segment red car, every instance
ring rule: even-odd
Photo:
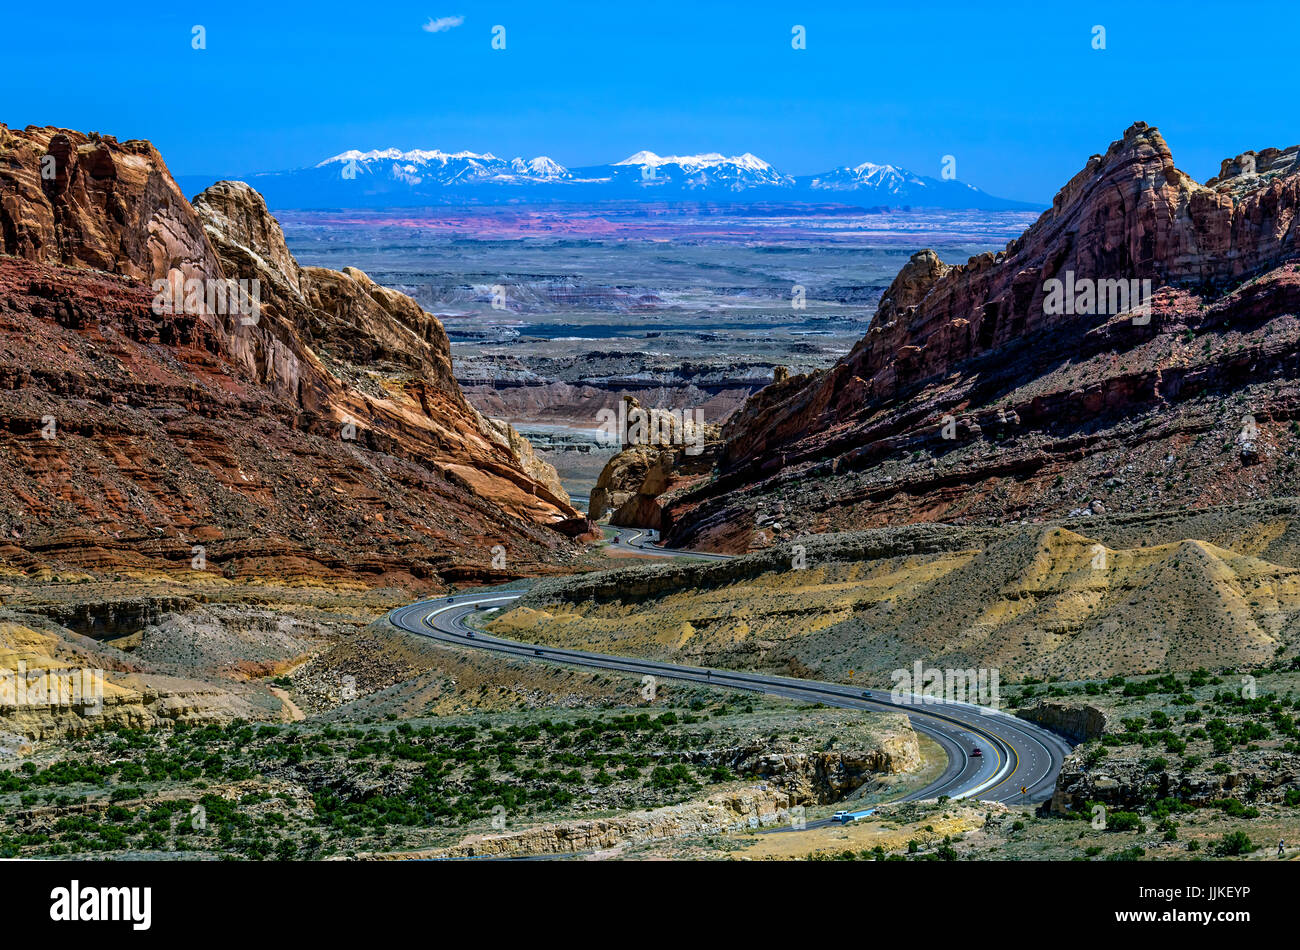
[[[971,756],[974,757],[982,757],[982,751],[979,747],[975,747],[972,749]]]

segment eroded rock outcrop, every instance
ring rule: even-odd
[[[511,571],[545,570],[571,550],[568,537],[547,527],[577,518],[551,469],[468,406],[455,382],[446,337],[438,321],[402,294],[382,288],[354,268],[339,272],[298,266],[260,196],[243,183],[220,182],[190,203],[181,195],[156,150],[148,144],[35,126],[19,132],[0,126],[0,252],[0,353],[0,468],[6,489],[0,558],[27,572],[55,566],[187,570],[201,545],[206,567],[237,576],[321,576],[416,583],[489,571],[492,546],[507,547]]]
[[[1122,509],[1222,502],[1225,485],[1254,498],[1296,492],[1284,427],[1294,416],[1300,295],[1300,148],[1268,149],[1226,161],[1221,175],[1202,186],[1175,167],[1168,146],[1154,128],[1138,122],[1062,187],[1050,210],[1007,248],[949,268],[930,250],[916,254],[885,293],[869,331],[848,356],[829,370],[782,381],[758,393],[728,421],[718,476],[673,500],[666,514],[673,527],[668,543],[736,551],[762,546],[755,522],[756,507],[781,499],[801,530],[827,531],[922,520],[997,520],[1065,514],[1096,501],[1099,483]],[[1212,431],[1216,443],[1254,426],[1270,449],[1261,456],[1256,448],[1221,459],[1196,437]],[[1088,282],[1091,303],[1061,308],[1051,282]],[[1125,302],[1117,281],[1138,294]],[[1242,460],[1257,467],[1242,477]]]
[[[0,754],[26,754],[37,742],[80,737],[103,728],[149,729],[178,722],[190,723],[224,722],[237,717],[252,719],[273,718],[269,710],[258,706],[252,691],[238,691],[187,677],[171,675],[144,675],[133,665],[80,648],[73,638],[61,638],[54,633],[11,621],[0,621]]]
[[[1019,717],[1038,724],[1067,737],[1076,743],[1098,738],[1107,730],[1107,716],[1100,708],[1085,704],[1056,702],[1047,700],[1040,700],[1017,711]]]
[[[562,499],[565,504],[571,504],[569,496],[564,488],[554,467],[537,456],[530,442],[525,438],[506,420],[486,417],[479,414],[480,425],[492,438],[508,448],[518,461],[523,470],[549,493],[554,498]]]
[[[722,447],[719,425],[691,421],[690,412],[673,414],[663,410],[643,409],[635,397],[624,396],[626,417],[633,418],[639,413],[650,422],[644,432],[634,426],[629,429],[622,451],[610,460],[600,474],[590,497],[590,517],[597,520],[609,515],[610,524],[665,531],[663,496],[692,484],[711,473]]]

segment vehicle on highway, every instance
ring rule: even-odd
[[[869,691],[864,690],[861,694],[863,698],[871,699],[871,695]]]
[[[452,596],[447,598],[447,604],[451,604],[455,602],[455,600],[454,596]]]
[[[465,634],[467,638],[473,638],[475,635],[473,631],[466,631],[466,633]]]
[[[543,655],[543,651],[540,649],[535,649],[534,651],[535,655],[539,656]]]
[[[977,746],[972,749],[971,754],[972,757],[982,757],[983,754],[981,749]]]
[[[872,808],[861,811],[855,812],[844,810],[835,812],[831,820],[843,823],[849,823],[858,821],[875,813],[876,808]]]

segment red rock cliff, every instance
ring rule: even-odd
[[[759,522],[783,523],[787,530],[830,530],[916,520],[1062,514],[1092,500],[1085,466],[1075,466],[1082,445],[1126,445],[1099,435],[1172,400],[1182,407],[1213,392],[1239,394],[1247,383],[1230,368],[1242,359],[1289,379],[1294,371],[1285,365],[1291,324],[1267,322],[1295,314],[1293,261],[1300,255],[1300,148],[1267,149],[1224,161],[1220,175],[1202,186],[1174,166],[1168,147],[1156,129],[1139,122],[1070,180],[1036,223],[1004,250],[949,267],[929,250],[916,253],[883,296],[871,329],[848,356],[828,371],[784,381],[758,393],[727,423],[720,477],[673,507],[670,542],[706,544],[732,550],[771,544],[781,532],[759,531]],[[1150,280],[1151,316],[1129,312],[1060,313],[1045,304],[1051,280],[1071,276],[1091,280]],[[1188,481],[1203,490],[1179,495],[1181,504],[1211,501],[1226,474],[1197,464]],[[1250,404],[1274,418],[1287,418],[1276,386]],[[1156,491],[1123,501],[1124,506],[1163,502]],[[1054,496],[1037,480],[1049,473],[1065,487]],[[1250,320],[1250,336],[1229,336],[1235,320]],[[796,485],[811,474],[821,493]],[[1260,494],[1288,490],[1275,478]]]
[[[220,182],[189,204],[152,145],[49,128],[0,130],[0,311],[0,474],[6,478],[0,557],[28,567],[49,562],[88,566],[188,564],[191,541],[209,540],[208,558],[234,573],[339,572],[366,577],[494,576],[491,547],[505,547],[507,571],[534,569],[568,556],[569,541],[551,528],[577,515],[548,466],[520,453],[510,434],[469,407],[452,377],[449,345],[440,323],[407,297],[378,286],[360,271],[299,267],[259,195],[243,183]],[[258,288],[255,306],[233,306],[209,292],[159,307],[161,280],[217,286],[233,301],[240,285]]]

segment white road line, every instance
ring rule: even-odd
[[[994,775],[970,790],[950,796],[951,800],[962,800],[973,797],[988,789],[1001,784],[1010,773],[1013,758],[1017,756],[1013,743],[994,729],[991,722],[987,737],[995,740],[1000,764]],[[960,707],[978,711],[983,715],[992,717],[1001,716],[1006,718],[1004,724],[1017,738],[1033,743],[1047,751],[1047,746],[1032,733],[1016,728],[1010,724],[1022,725],[1022,721],[999,710],[960,702],[942,701],[933,705]],[[432,623],[433,618],[449,610],[459,607],[478,607],[483,604],[516,600],[524,595],[520,592],[465,600],[459,603],[448,603],[424,615],[423,619],[426,626],[436,629]],[[716,671],[721,679],[712,680],[718,685],[734,688],[753,689],[763,692],[773,692],[772,688],[773,684],[764,682],[755,687],[744,686],[733,683],[727,684],[724,680],[732,677],[725,671]],[[1050,766],[1051,756],[1048,755],[1049,767],[1038,777],[1027,785],[1035,785],[1051,774]],[[901,704],[889,703],[888,705],[899,709],[906,714],[907,707],[914,704]],[[951,727],[953,723],[942,716],[930,717]],[[966,763],[957,774],[961,774],[971,761],[962,749],[962,754]],[[628,661],[635,663],[635,658],[624,658],[612,657],[611,662]],[[965,739],[976,743],[973,733],[964,733]],[[1036,754],[1031,752],[1030,765],[1036,763]],[[846,692],[843,697],[847,699],[860,699]],[[802,689],[801,684],[789,684],[789,688]],[[867,698],[878,703],[884,702],[869,695]],[[926,713],[918,711],[916,715],[926,719]],[[563,659],[563,654],[557,654],[557,658]],[[939,727],[939,732],[943,734],[943,727]],[[701,678],[700,682],[709,682]],[[808,687],[815,692],[815,687]],[[824,685],[816,682],[816,686]]]

